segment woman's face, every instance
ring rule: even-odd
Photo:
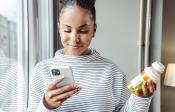
[[[84,55],[88,53],[88,48],[94,35],[96,30],[96,26],[94,23],[94,21],[91,14],[87,10],[82,8],[78,6],[68,6],[61,12],[58,25],[61,38],[61,40],[65,50],[64,53],[67,55],[76,55],[74,56]]]

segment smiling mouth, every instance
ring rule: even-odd
[[[78,48],[82,46],[78,45],[70,45],[70,44],[68,45],[74,48]]]

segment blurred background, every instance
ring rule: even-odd
[[[161,61],[166,67],[170,63],[175,63],[175,12],[175,1],[173,0],[96,0],[97,22],[97,32],[90,47],[95,48],[105,57],[114,61],[127,76],[128,82],[142,71],[144,67],[149,66],[155,61]],[[26,111],[28,104],[28,92],[30,77],[34,66],[41,60],[53,57],[56,50],[62,47],[57,27],[58,5],[59,0],[0,0],[0,74],[0,112],[8,112],[11,110],[18,111]],[[174,108],[175,99],[174,95],[175,91],[174,85],[175,81],[174,79],[171,85],[164,84],[164,82],[166,71],[165,71],[161,78],[160,82],[158,82],[158,88],[154,95],[150,108],[150,112],[174,112],[175,106]],[[8,94],[4,95],[6,93],[10,93]]]

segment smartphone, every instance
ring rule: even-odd
[[[56,87],[60,87],[68,84],[74,84],[75,82],[73,77],[73,73],[71,67],[69,66],[51,66],[50,68],[50,72],[53,80],[54,79],[56,78],[60,75],[63,75],[64,77],[64,78],[60,83],[56,85]]]

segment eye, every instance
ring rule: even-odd
[[[65,31],[63,32],[70,33],[70,31],[69,31]]]
[[[82,34],[88,34],[89,32],[89,30],[79,30],[78,32]]]
[[[64,30],[64,32],[69,33],[72,31],[70,30]]]

